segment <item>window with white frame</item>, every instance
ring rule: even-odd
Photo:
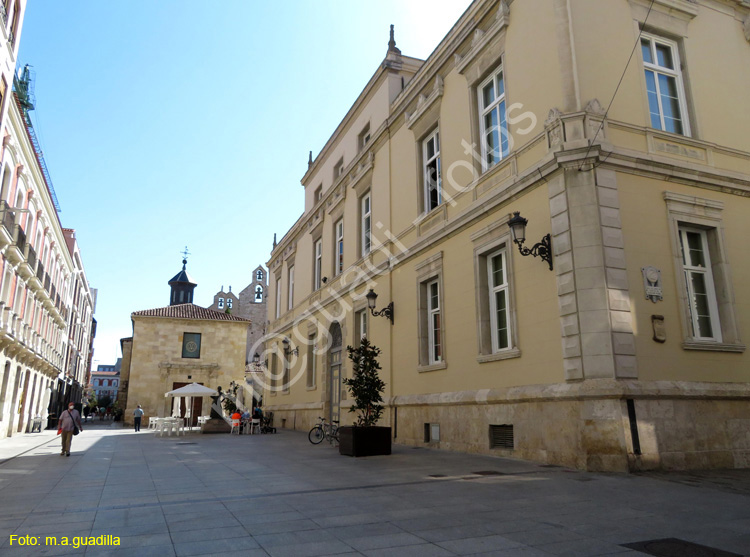
[[[293,265],[288,268],[288,292],[287,309],[290,310],[293,308],[294,292],[294,267]]]
[[[480,120],[481,141],[483,169],[486,170],[498,163],[509,154],[509,139],[506,116],[506,105],[504,75],[502,64],[478,87],[478,101]]]
[[[355,315],[355,346],[359,346],[363,337],[367,337],[368,333],[367,328],[368,323],[367,316],[367,309],[363,309],[356,312]]]
[[[729,255],[724,236],[725,230],[723,219],[724,203],[715,199],[691,196],[665,190],[663,194],[667,206],[678,290],[677,297],[680,303],[680,318],[684,335],[682,347],[688,350],[703,350],[733,352],[744,352],[745,346],[740,338],[738,314]]]
[[[491,329],[492,352],[508,349],[510,345],[510,330],[508,305],[508,283],[506,259],[506,250],[502,249],[487,256],[488,283]]]
[[[339,219],[334,226],[335,232],[335,246],[334,269],[334,277],[342,273],[344,268],[344,226],[343,219]]]
[[[363,257],[369,254],[371,250],[371,195],[369,192],[361,198],[361,207],[360,211],[361,219],[360,227],[361,237],[361,256]]]
[[[308,335],[307,360],[307,388],[314,388],[316,384],[316,367],[317,367],[315,350],[316,338],[316,333],[313,332]]]
[[[369,143],[370,139],[370,123],[368,122],[363,128],[358,137],[358,149],[361,151]]]
[[[322,284],[322,239],[318,239],[314,244],[314,271],[313,275],[314,279],[314,290],[320,289]]]
[[[423,151],[424,211],[428,212],[436,208],[442,201],[441,163],[440,156],[439,130],[436,128],[423,142]]]
[[[429,355],[429,364],[435,364],[442,362],[442,352],[443,348],[442,341],[442,321],[440,305],[440,299],[439,284],[437,280],[429,282],[426,286],[427,290],[428,337]]]
[[[222,297],[218,298],[218,303],[217,305],[218,309],[224,309],[224,299],[225,298]]]
[[[679,237],[683,268],[693,335],[696,340],[712,340],[721,342],[721,331],[719,323],[717,303],[713,279],[706,231],[704,230],[680,226],[679,231]]]
[[[281,314],[281,278],[276,278],[276,286],[275,291],[276,289],[275,310],[275,318],[279,318]]]
[[[687,117],[685,93],[677,43],[663,38],[643,33],[641,37],[641,48],[644,67],[651,126],[656,129],[683,135],[690,135],[689,123]]]

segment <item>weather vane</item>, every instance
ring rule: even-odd
[[[187,259],[188,256],[191,255],[189,251],[188,250],[187,245],[182,253],[184,259]]]

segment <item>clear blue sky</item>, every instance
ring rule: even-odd
[[[158,1],[84,0],[57,2],[29,0],[22,32],[17,67],[30,63],[36,72],[36,110],[31,114],[60,204],[62,226],[75,228],[90,285],[99,290],[94,365],[112,363],[120,355],[119,338],[132,335],[130,312],[169,305],[168,280],[181,269],[181,250],[189,246],[188,271],[197,283],[195,303],[207,306],[222,285],[238,292],[251,282],[250,271],[269,259],[274,232],[281,238],[303,211],[304,198],[300,180],[307,168],[308,150],[316,156],[385,56],[390,23],[395,24],[397,45],[405,55],[426,59],[470,3],[466,0],[299,1],[293,2],[162,0]]]

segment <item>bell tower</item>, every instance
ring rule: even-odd
[[[187,255],[187,247],[182,262],[183,263],[182,270],[169,281],[168,283],[171,288],[170,302],[169,306],[188,303],[193,303],[193,291],[197,285],[186,271]]]

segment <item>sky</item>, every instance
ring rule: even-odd
[[[197,284],[193,303],[207,307],[222,286],[238,293],[250,282],[252,269],[268,262],[275,232],[280,239],[304,211],[304,193],[300,181],[306,170],[309,150],[315,158],[386,55],[390,23],[395,25],[395,40],[404,55],[426,59],[469,5],[469,0],[388,0],[263,2],[254,0],[197,1],[193,0],[76,0],[69,2],[28,0],[16,69],[29,63],[35,72],[36,108],[31,115],[62,211],[59,215],[62,226],[75,229],[89,284],[99,290],[95,315],[98,323],[93,365],[113,364],[120,355],[120,338],[132,336],[131,312],[169,305],[169,280],[181,270],[182,250],[189,249],[187,270]]]

